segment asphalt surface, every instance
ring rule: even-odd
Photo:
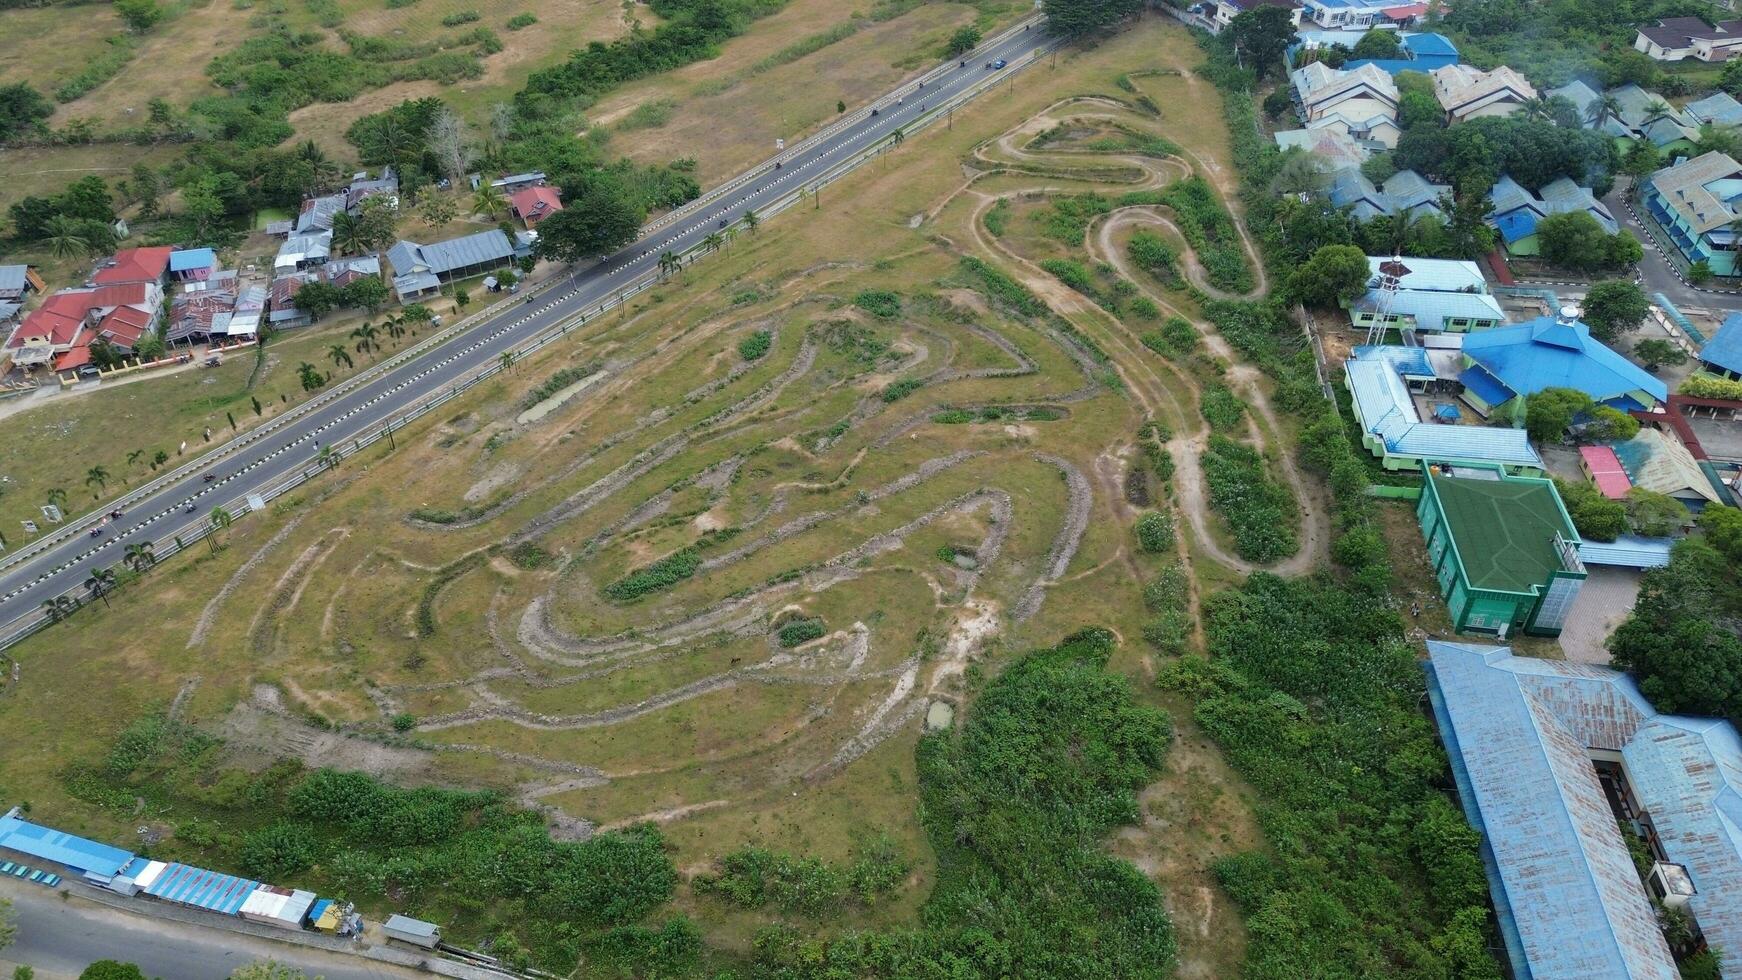
[[[279,484],[300,470],[314,470],[320,446],[344,445],[378,431],[406,408],[460,382],[547,329],[615,297],[657,272],[659,254],[692,249],[751,209],[759,212],[888,142],[893,132],[967,92],[994,72],[1000,77],[1028,64],[1034,52],[1050,43],[1039,26],[990,40],[966,56],[966,65],[943,63],[918,82],[910,82],[778,156],[780,166],[763,165],[724,184],[727,191],[626,248],[534,295],[529,303],[513,305],[414,358],[379,373],[291,423],[126,506],[123,516],[107,523],[99,537],[81,533],[0,570],[0,638],[12,635],[21,625],[43,616],[43,602],[82,586],[93,571],[120,564],[128,544],[151,540],[161,546],[177,536],[191,536],[215,507]],[[1010,63],[1002,70],[985,65],[1000,58]]]
[[[0,952],[0,963],[30,965],[40,978],[75,977],[94,960],[109,959],[137,964],[146,976],[171,980],[223,980],[239,967],[267,958],[325,980],[410,980],[431,975],[358,956],[269,941],[245,934],[144,917],[75,899],[65,900],[61,893],[32,884],[0,889],[0,896],[12,899],[18,930],[15,942]]]

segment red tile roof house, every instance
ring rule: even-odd
[[[558,190],[548,186],[532,186],[515,191],[510,197],[510,205],[515,214],[520,217],[528,229],[533,228],[539,221],[563,209]]]
[[[90,280],[96,286],[143,282],[162,283],[168,270],[171,254],[175,249],[169,246],[131,248],[119,250],[96,270]]]
[[[50,296],[39,308],[28,314],[8,338],[4,350],[19,367],[32,368],[46,364],[56,371],[72,371],[90,362],[90,346],[100,337],[124,351],[131,351],[141,338],[154,328],[162,310],[163,294],[161,284],[152,281],[63,290]]]

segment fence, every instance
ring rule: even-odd
[[[520,297],[489,306],[365,373],[360,373],[322,397],[316,398],[119,499],[114,506],[130,505],[216,461],[260,440],[368,381],[423,355],[483,319],[525,301]],[[347,444],[333,441],[327,462],[315,462],[272,487],[253,493],[266,505],[303,485],[329,468],[375,444],[505,369],[500,358],[492,358],[472,375],[420,400],[415,406],[368,433],[353,436]],[[588,311],[584,310],[551,326],[512,353],[511,362],[536,352],[590,319],[619,308],[660,281],[659,273],[650,272]],[[948,101],[916,118],[903,131],[917,132],[1027,66],[1059,43],[1048,39],[1040,43],[1024,63],[1013,62],[1005,72],[985,78]],[[874,144],[839,162],[807,187],[801,186],[763,207],[764,216],[774,216],[846,175],[880,152]],[[72,537],[103,516],[101,510],[73,522],[0,563],[1,571]],[[53,624],[47,615],[26,612],[0,628],[0,650],[5,650]],[[158,562],[179,554],[216,532],[210,520],[202,520],[185,533],[175,536],[166,550],[154,551]],[[246,496],[215,505],[239,518],[251,512]],[[45,600],[46,604],[69,598],[82,605],[83,586],[73,586]],[[568,277],[555,275],[532,289],[542,292]],[[812,138],[821,139],[843,123]],[[664,225],[658,222],[646,230],[651,233]],[[686,251],[699,252],[700,244]]]

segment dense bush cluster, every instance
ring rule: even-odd
[[[823,620],[816,618],[804,618],[790,621],[780,627],[777,634],[777,640],[782,648],[791,648],[822,637],[827,631]]]
[[[1127,249],[1130,256],[1137,265],[1149,272],[1169,288],[1179,288],[1185,284],[1178,266],[1178,250],[1164,238],[1151,232],[1139,231],[1131,237]]]
[[[974,702],[960,731],[927,735],[918,747],[922,821],[938,858],[937,881],[914,930],[814,938],[787,927],[766,928],[755,940],[757,976],[802,980],[848,977],[882,980],[916,977],[1028,977],[1167,978],[1173,974],[1176,944],[1157,886],[1134,867],[1103,852],[1103,838],[1115,827],[1138,818],[1137,791],[1154,777],[1170,737],[1168,720],[1157,710],[1135,703],[1127,681],[1105,669],[1115,638],[1106,630],[1088,630],[1014,661]]]
[[[737,352],[743,360],[750,361],[758,360],[767,354],[772,345],[772,335],[770,331],[764,330],[756,330],[737,344]]]
[[[1228,433],[1236,432],[1243,428],[1246,412],[1245,403],[1223,384],[1209,384],[1203,388],[1200,400],[1200,412],[1213,431]]]
[[[1135,531],[1140,545],[1145,552],[1154,553],[1161,553],[1173,551],[1175,544],[1175,527],[1171,516],[1166,513],[1151,511],[1139,519],[1135,526]]]
[[[850,865],[839,867],[814,858],[805,858],[748,845],[717,860],[715,873],[698,876],[693,883],[699,893],[717,896],[741,908],[752,909],[771,906],[783,913],[818,918],[839,914],[850,901],[863,905],[873,904],[900,883],[910,866],[887,837],[871,842]]]
[[[701,565],[701,554],[694,547],[682,549],[606,585],[601,591],[606,597],[619,602],[629,602],[672,587],[692,576]]]
[[[1270,478],[1263,457],[1251,447],[1219,435],[1213,435],[1201,461],[1211,504],[1226,520],[1233,535],[1236,552],[1249,561],[1268,563],[1293,555],[1299,547],[1294,530],[1295,521],[1294,502],[1287,491]]]
[[[1202,176],[1195,175],[1172,183],[1161,191],[1161,201],[1173,210],[1177,224],[1203,266],[1210,286],[1230,292],[1247,292],[1254,286],[1253,276],[1232,217],[1211,186]]]
[[[1321,578],[1287,580],[1262,573],[1204,602],[1211,658],[1186,658],[1164,676],[1164,683],[1195,700],[1195,719],[1257,791],[1256,806],[1269,848],[1220,860],[1214,870],[1250,923],[1245,974],[1257,978],[1384,976],[1499,977],[1498,966],[1486,947],[1486,881],[1478,855],[1479,839],[1441,789],[1449,782],[1446,759],[1421,709],[1424,679],[1397,616],[1380,597]]]
[[[854,297],[854,305],[881,319],[894,319],[901,314],[901,298],[899,294],[886,290],[863,290]]]
[[[925,383],[924,379],[916,378],[907,378],[892,383],[885,387],[881,393],[881,399],[886,403],[893,403],[904,398],[923,387]]]
[[[1144,587],[1143,598],[1145,609],[1151,616],[1142,627],[1143,638],[1165,654],[1180,655],[1188,651],[1191,632],[1191,624],[1188,607],[1190,583],[1184,568],[1176,562],[1166,566],[1158,576]]]
[[[276,885],[315,889],[379,912],[389,908],[441,922],[452,939],[467,943],[500,936],[529,951],[531,963],[566,973],[583,957],[607,956],[636,975],[692,968],[701,946],[689,923],[641,924],[674,893],[678,878],[659,832],[652,824],[599,834],[583,842],[553,842],[540,814],[511,805],[497,793],[394,787],[363,773],[304,769],[294,762],[281,762],[260,773],[219,767],[222,743],[186,726],[153,715],[128,728],[101,763],[62,774],[75,795],[131,815],[140,798],[177,828],[160,855],[260,877]]]

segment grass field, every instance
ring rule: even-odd
[[[144,814],[106,811],[75,800],[60,775],[69,761],[94,759],[131,720],[174,703],[182,718],[224,738],[232,761],[258,767],[289,750],[309,763],[366,769],[403,783],[493,787],[548,812],[562,834],[650,819],[662,825],[685,880],[746,841],[839,862],[882,833],[916,866],[890,900],[816,927],[820,932],[905,921],[928,892],[933,861],[916,816],[914,747],[927,712],[964,706],[1007,655],[1097,623],[1124,638],[1112,664],[1151,702],[1173,710],[1179,744],[1113,849],[1160,883],[1177,926],[1184,977],[1237,975],[1243,926],[1206,869],[1214,857],[1258,844],[1244,788],[1152,681],[1163,657],[1144,642],[1143,585],[1171,561],[1185,562],[1198,593],[1235,577],[1211,540],[1182,518],[1175,554],[1141,553],[1131,528],[1141,510],[1188,498],[1198,381],[1141,346],[1142,325],[1065,287],[984,226],[998,196],[1129,189],[1130,182],[1228,166],[1211,104],[1154,119],[1107,108],[1122,72],[1195,65],[1198,49],[1176,24],[1149,19],[1091,51],[1067,53],[864,167],[825,194],[822,208],[784,215],[691,266],[620,313],[597,319],[403,433],[395,450],[373,449],[226,534],[222,551],[173,562],[18,649],[23,683],[0,697],[0,796],[29,799],[39,819],[123,841],[143,821],[172,827],[212,814],[197,801],[161,801]],[[1036,124],[1108,113],[1179,143],[1192,161],[1126,163],[1078,153],[1012,158]],[[715,948],[742,952],[763,920],[682,887],[677,898]],[[1182,475],[1174,485],[1140,474],[1139,429],[1152,418],[1168,422]],[[604,372],[601,379],[532,422],[518,422],[539,386],[565,367]],[[86,397],[69,438],[89,438],[99,419],[153,410],[123,389]],[[265,385],[282,385],[320,336],[281,340]],[[975,13],[940,4],[905,15],[934,33]],[[778,633],[792,619],[819,619],[823,636],[788,649]],[[741,56],[746,66],[828,24],[776,25],[788,38]],[[757,330],[769,333],[768,352],[746,362],[738,344]],[[236,398],[229,366],[208,374],[215,398]],[[873,26],[786,67],[879,37]],[[1048,255],[1094,262],[1092,236]],[[776,67],[741,82],[746,90],[781,77]],[[869,45],[864,56],[891,64],[896,49]],[[206,383],[198,374],[137,388]],[[983,173],[964,184],[964,159]]]

